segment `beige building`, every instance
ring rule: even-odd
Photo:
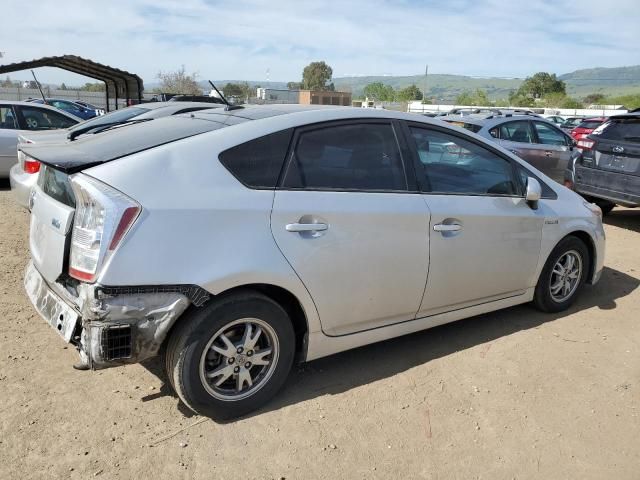
[[[328,91],[321,91],[299,90],[299,103],[302,104],[327,105],[332,105],[351,106],[352,93],[348,92]]]

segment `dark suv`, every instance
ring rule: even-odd
[[[582,159],[575,163],[575,182],[574,189],[582,195],[595,201],[602,209],[605,214],[616,205],[635,207],[640,206],[640,111],[612,117],[585,139],[581,140],[578,144],[583,152]]]

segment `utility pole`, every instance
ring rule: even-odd
[[[427,83],[428,69],[428,65],[427,63],[425,70],[425,74],[423,88],[423,102],[425,102],[427,97]]]

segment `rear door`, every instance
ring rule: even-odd
[[[532,164],[538,169],[559,183],[562,183],[564,179],[564,173],[571,161],[573,154],[573,142],[571,138],[549,123],[538,121],[532,121],[535,135],[535,143],[534,147],[537,152],[537,159]]]
[[[504,298],[519,296],[536,283],[535,272],[539,258],[544,217],[539,210],[532,210],[525,201],[517,167],[511,160],[482,145],[451,131],[421,124],[409,124],[407,135],[412,139],[415,152],[417,180],[431,214],[430,229],[430,257],[428,282],[418,316],[427,316]]]
[[[397,129],[391,121],[358,120],[309,126],[296,131],[287,165],[279,188],[275,194],[271,220],[272,233],[280,249],[310,293],[316,305],[324,332],[329,335],[343,335],[415,318],[424,290],[428,269],[429,213],[421,196],[415,189],[415,180],[411,169],[406,169],[398,142]]]
[[[492,128],[490,131],[491,136],[499,139],[499,143],[504,147],[530,163],[537,159],[538,153],[534,145],[535,139],[531,124],[528,120],[516,120],[503,123]]]

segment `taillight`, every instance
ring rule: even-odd
[[[577,143],[577,147],[584,150],[591,150],[593,147],[595,143],[594,141],[586,139],[579,139]]]
[[[75,195],[76,205],[72,234],[69,267],[69,275],[79,280],[91,283],[95,281],[99,273],[101,266],[105,264],[136,220],[141,210],[141,205],[122,193],[91,177],[81,174],[71,176],[71,184]]]
[[[30,158],[26,160],[25,160],[24,164],[23,169],[26,173],[32,174],[39,173],[41,163],[36,160]]]
[[[18,153],[18,160],[22,169],[26,173],[31,174],[38,173],[40,169],[40,162],[29,156],[23,152],[19,150]]]

